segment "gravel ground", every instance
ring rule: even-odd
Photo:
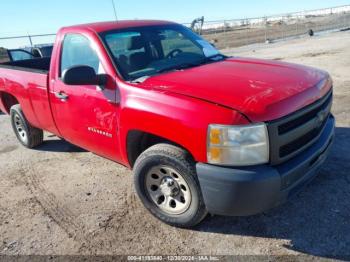
[[[300,254],[326,258],[346,258],[350,253],[350,128],[350,69],[350,32],[342,32],[311,38],[307,38],[267,45],[263,44],[223,51],[228,54],[266,58],[289,61],[318,67],[329,71],[334,79],[334,106],[333,111],[337,119],[337,126],[335,143],[330,156],[317,178],[287,204],[260,215],[242,218],[222,217],[217,216],[209,217],[199,226],[191,230],[177,229],[163,224],[154,218],[143,208],[134,191],[131,172],[119,165],[87,152],[47,134],[45,143],[35,150],[28,150],[19,145],[11,129],[9,116],[0,115],[1,134],[0,139],[0,255],[139,255],[143,254],[172,255],[196,254],[219,255],[293,255]]]

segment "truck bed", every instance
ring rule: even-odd
[[[0,99],[0,109],[5,112],[9,113],[9,109],[6,105],[8,101],[9,97],[15,97],[21,105],[23,111],[27,119],[33,126],[42,128],[51,131],[55,131],[55,128],[51,113],[49,101],[48,78],[48,74],[50,66],[50,58],[41,58],[37,59],[27,60],[12,62],[8,62],[0,64]]]
[[[38,59],[34,59],[17,61],[10,62],[0,63],[0,68],[6,68],[15,70],[26,71],[30,71],[34,72],[47,74],[49,71],[51,58],[36,58]]]

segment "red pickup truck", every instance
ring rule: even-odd
[[[175,23],[162,21],[121,21],[81,25],[63,28],[58,33],[51,58],[42,58],[4,63],[0,65],[0,109],[11,115],[12,126],[20,143],[29,148],[39,146],[43,141],[43,131],[47,131],[83,148],[133,169],[136,190],[145,207],[156,217],[169,224],[181,227],[190,227],[199,223],[208,213],[221,215],[246,216],[264,211],[286,201],[315,176],[328,153],[333,140],[335,120],[331,113],[332,97],[332,79],[326,72],[308,67],[275,61],[225,56],[203,39],[184,26]]]

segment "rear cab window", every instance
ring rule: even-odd
[[[195,45],[181,33],[174,30],[165,30],[162,32],[162,36],[161,43],[165,57],[169,55],[172,51],[178,49],[182,51],[183,52],[196,53],[194,54],[203,55],[203,51]]]
[[[138,61],[138,65],[135,65],[135,71],[137,66],[142,67],[141,63],[146,61],[146,50],[144,45],[142,45],[142,37],[140,32],[122,32],[120,33],[112,34],[106,36],[106,40],[115,60],[117,60],[119,66],[119,70],[125,74],[134,68],[130,64],[130,60],[140,58],[140,61]],[[142,57],[144,59],[142,62]]]

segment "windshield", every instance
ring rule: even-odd
[[[112,31],[101,34],[101,37],[124,79],[130,81],[172,70],[183,69],[200,65],[209,62],[213,62],[225,58],[212,45],[185,27],[180,25],[164,25],[160,26],[154,26],[140,27],[124,30]]]

